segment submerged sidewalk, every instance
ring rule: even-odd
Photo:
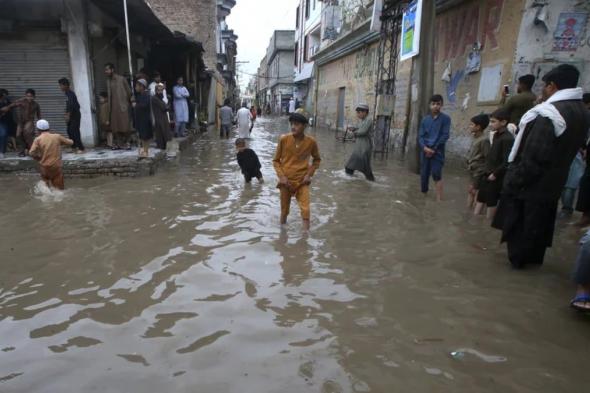
[[[173,158],[193,142],[194,136],[190,136],[183,138],[177,138],[169,143],[169,147],[166,151],[150,147],[148,158],[139,160],[137,147],[130,150],[113,150],[102,148],[88,149],[84,154],[77,154],[66,152],[62,154],[64,174],[66,178],[90,178],[102,176],[133,177],[154,175],[161,163],[165,162],[167,158]],[[18,174],[35,173],[39,170],[37,162],[30,157],[20,157],[15,153],[8,153],[0,162],[0,174]]]

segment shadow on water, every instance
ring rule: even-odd
[[[215,134],[202,136],[189,151],[151,178],[68,180],[66,193],[54,195],[40,189],[36,177],[0,177],[3,201],[0,205],[0,234],[2,249],[0,284],[0,392],[86,391],[312,392],[576,392],[590,381],[583,369],[590,344],[589,321],[572,314],[566,307],[571,290],[567,276],[579,235],[572,226],[562,225],[547,265],[538,271],[510,272],[496,233],[483,221],[471,218],[463,209],[465,183],[461,171],[447,170],[448,201],[438,204],[417,192],[417,179],[395,160],[375,161],[376,183],[345,175],[342,166],[353,145],[337,142],[330,130],[309,131],[319,140],[323,161],[312,188],[312,231],[303,234],[295,203],[289,225],[280,227],[276,179],[271,163],[277,138],[288,129],[285,119],[259,119],[250,144],[262,160],[265,183],[245,185],[236,164],[233,140],[219,140]]]

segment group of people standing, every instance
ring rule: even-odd
[[[171,129],[171,108],[165,86],[158,72],[154,73],[152,82],[148,84],[148,76],[144,73],[137,76],[134,85],[134,95],[131,90],[129,82],[122,76],[115,73],[114,64],[106,63],[104,72],[107,78],[107,91],[100,94],[100,127],[106,138],[108,147],[114,150],[123,149],[131,150],[130,140],[132,129],[132,124],[130,120],[130,113],[132,113],[133,127],[137,132],[140,141],[139,158],[144,158],[148,156],[150,142],[155,139],[157,148],[166,150],[168,142],[174,137],[186,137],[186,128],[189,121],[189,111],[188,100],[190,93],[184,85],[184,77],[178,77],[173,88],[174,136]]]
[[[42,119],[41,108],[36,99],[36,91],[31,88],[27,88],[23,97],[12,102],[9,97],[9,92],[5,89],[0,89],[0,158],[4,157],[10,141],[14,150],[18,151],[18,157],[24,157],[29,154],[36,136],[36,121]],[[61,78],[57,83],[60,89],[66,96],[64,115],[68,137],[74,142],[71,146],[74,153],[83,153],[85,149],[81,139],[80,127],[81,119],[80,107],[76,94],[70,89],[70,81],[66,78]]]
[[[580,73],[573,65],[558,66],[543,76],[542,98],[538,100],[530,90],[535,80],[534,76],[528,75],[519,78],[519,93],[507,101],[506,105],[488,116],[483,114],[471,118],[470,130],[474,138],[468,161],[472,180],[468,194],[470,205],[476,201],[474,214],[480,214],[485,203],[493,227],[502,231],[501,241],[507,244],[508,258],[515,269],[522,269],[530,265],[543,265],[547,248],[552,246],[560,198],[562,202],[562,217],[569,217],[573,211],[576,191],[579,187],[578,207],[584,214],[579,225],[584,226],[590,224],[590,170],[584,168],[584,159],[588,160],[590,149],[590,95],[584,93],[578,85]],[[573,308],[590,312],[590,230],[581,241],[582,245],[575,269],[574,278],[578,286],[576,295],[571,303]],[[490,136],[484,133],[489,124],[491,129]]]

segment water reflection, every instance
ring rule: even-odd
[[[295,204],[291,226],[280,228],[274,173],[270,164],[280,130],[287,130],[284,120],[258,120],[251,144],[261,158],[266,184],[245,185],[235,162],[233,141],[220,141],[213,135],[198,140],[193,149],[152,178],[73,180],[61,200],[38,197],[35,177],[0,177],[3,202],[0,206],[0,236],[2,248],[0,284],[0,391],[14,392],[90,391],[313,392],[471,392],[475,391],[536,392],[578,391],[588,379],[579,369],[586,359],[590,337],[586,325],[566,314],[562,302],[569,295],[568,258],[574,257],[576,233],[572,228],[561,230],[551,257],[557,262],[532,275],[514,274],[505,267],[495,234],[463,213],[463,180],[451,171],[448,176],[449,200],[441,205],[420,197],[416,178],[394,161],[375,163],[376,184],[345,176],[341,166],[351,146],[336,142],[329,130],[316,133],[324,160],[312,188],[312,231],[301,233]],[[448,355],[453,352],[462,353],[461,359]]]

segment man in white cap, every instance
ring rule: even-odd
[[[72,146],[75,143],[70,139],[66,138],[59,134],[51,133],[49,124],[45,119],[37,120],[36,127],[40,134],[34,141],[29,152],[32,157],[40,163],[40,174],[43,181],[50,187],[62,190],[64,189],[64,181],[62,168],[61,149],[62,145]]]

